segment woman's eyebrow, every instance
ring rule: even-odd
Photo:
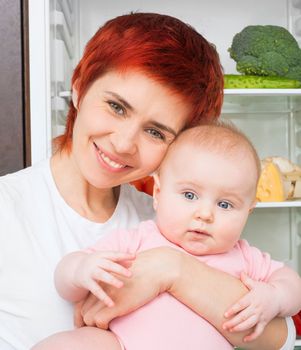
[[[158,128],[167,132],[170,133],[176,137],[177,136],[177,132],[171,128],[167,126],[156,121],[151,121],[152,124]]]
[[[118,94],[114,92],[110,91],[105,91],[105,93],[109,94],[115,98],[122,104],[131,111],[134,112],[135,112],[135,110],[133,106],[132,106]],[[151,121],[152,124],[158,128],[172,134],[175,138],[177,136],[177,132],[173,129],[168,126],[156,121]]]
[[[125,100],[119,95],[117,93],[110,91],[105,91],[105,93],[112,95],[114,97],[122,104],[131,111],[135,111],[134,107],[132,106]]]

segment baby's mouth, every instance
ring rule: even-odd
[[[196,230],[191,230],[189,231],[195,234],[205,236],[209,236],[207,237],[212,236],[206,231],[195,229]]]

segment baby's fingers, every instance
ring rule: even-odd
[[[256,315],[242,315],[240,314],[236,316],[231,320],[223,324],[223,329],[228,330],[231,332],[237,332],[244,331],[250,329],[255,326],[258,321],[258,319]]]
[[[114,304],[113,300],[108,296],[100,286],[99,284],[94,281],[91,281],[90,284],[89,289],[93,295],[94,295],[106,305],[111,308]]]
[[[125,277],[129,277],[131,276],[131,272],[127,268],[123,266],[119,263],[114,262],[110,260],[105,259],[101,259],[98,263],[97,265],[100,270],[102,269],[103,270],[120,275]]]
[[[135,254],[123,252],[113,251],[109,251],[107,252],[101,252],[102,258],[108,259],[116,262],[127,261],[131,261],[135,259]]]
[[[248,295],[244,297],[239,300],[238,302],[233,305],[224,313],[224,317],[228,318],[233,316],[237,314],[248,307],[250,304],[249,298],[247,296],[249,295],[247,294]]]
[[[244,342],[250,342],[258,338],[262,333],[265,327],[265,324],[261,322],[257,324],[253,332],[245,337],[244,338]]]
[[[121,288],[123,286],[123,282],[110,273],[100,268],[93,273],[92,277],[94,281],[99,282],[103,282],[107,284],[111,285],[117,288]]]

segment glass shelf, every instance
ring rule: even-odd
[[[301,89],[224,89],[224,101],[222,110],[222,114],[235,114],[239,113],[252,114],[266,114],[270,113],[274,115],[293,112],[293,113],[301,111]]]
[[[258,202],[256,206],[256,208],[278,208],[289,207],[287,208],[294,207],[301,207],[301,200],[297,201],[292,201],[274,202]]]
[[[300,96],[301,98],[301,88],[299,89],[224,89],[224,94],[227,95],[235,95],[254,96]],[[71,91],[67,90],[68,91],[64,91],[60,92],[60,96],[68,97],[71,96]]]
[[[254,96],[301,96],[301,88],[299,89],[224,89],[224,94],[227,95],[242,95],[249,96],[247,95]]]

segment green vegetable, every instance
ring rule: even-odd
[[[301,80],[301,51],[296,40],[288,30],[283,27],[270,25],[255,25],[248,26],[234,36],[231,47],[228,49],[231,58],[236,61],[236,68],[238,72],[249,75],[272,76],[280,76],[294,79]]]
[[[291,89],[297,88],[301,88],[301,82],[297,80],[282,77],[278,77],[249,75],[235,75],[226,74],[224,77],[224,87],[229,89],[250,88],[267,88],[271,89],[276,88],[280,89],[293,88]]]

